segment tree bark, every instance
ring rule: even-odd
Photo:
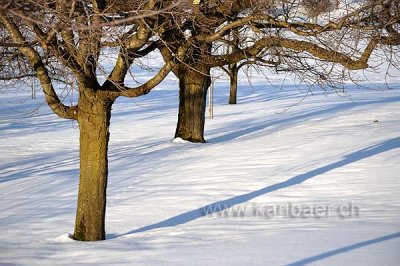
[[[237,65],[235,62],[234,66],[230,67],[232,66],[229,67],[230,85],[230,89],[229,104],[236,104],[237,102],[237,98],[238,74],[238,70],[236,66]]]
[[[196,68],[196,70],[189,67],[181,67],[179,71],[179,108],[178,121],[175,135],[175,139],[179,137],[190,142],[205,142],[204,135],[205,116],[207,91],[211,83],[210,72],[209,68],[202,67]]]
[[[75,229],[73,237],[75,240],[88,241],[105,240],[105,223],[106,193],[108,173],[108,157],[107,157],[109,137],[109,126],[113,101],[98,92],[97,93],[87,90],[82,89],[80,93],[79,104],[78,120],[80,132],[80,178]]]

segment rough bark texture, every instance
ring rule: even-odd
[[[107,156],[109,136],[109,127],[111,112],[113,101],[104,96],[100,93],[88,92],[88,90],[81,90],[79,101],[79,111],[78,118],[80,133],[80,177],[77,210],[74,235],[74,239],[84,241],[105,240],[105,220],[106,194],[108,171],[108,160]]]
[[[235,62],[234,66],[230,67],[230,89],[229,104],[236,104],[237,102],[237,92],[238,74],[238,70],[236,66],[237,65]]]
[[[190,142],[205,142],[204,135],[205,116],[207,92],[208,88],[211,85],[210,70],[206,69],[195,70],[188,67],[182,67],[179,71],[179,88],[180,90],[179,95],[180,99],[179,104],[179,110],[177,127],[175,135],[175,138],[179,137]]]

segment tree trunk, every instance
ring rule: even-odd
[[[105,240],[105,222],[106,192],[108,172],[108,159],[107,155],[109,136],[109,126],[113,101],[96,93],[89,94],[87,91],[81,91],[79,99],[79,107],[78,120],[80,132],[80,177],[76,219],[73,238],[77,240],[88,241]]]
[[[236,104],[237,102],[237,97],[238,75],[238,71],[235,66],[235,68],[230,68],[230,89],[229,104]]]
[[[204,68],[197,68],[197,71],[188,67],[182,67],[179,71],[179,110],[177,128],[175,134],[175,138],[179,137],[190,142],[205,142],[204,135],[205,116],[206,106],[207,90],[211,83],[210,73],[210,69]]]

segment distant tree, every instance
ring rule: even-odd
[[[237,96],[238,78],[238,74],[240,69],[244,66],[246,62],[250,62],[250,60],[249,60],[242,63],[235,62],[226,66],[221,66],[221,69],[228,75],[230,82],[229,100],[228,103],[231,104],[236,104],[237,102]],[[239,49],[240,37],[239,31],[237,30],[233,30],[228,36],[228,45],[223,47],[228,50],[234,50]]]
[[[157,46],[157,42],[153,37],[153,32],[165,22],[161,14],[180,2],[168,1],[100,1],[34,0],[30,1],[20,0],[4,1],[0,1],[0,78],[4,81],[19,80],[23,78],[35,77],[39,80],[47,103],[53,112],[62,118],[75,120],[79,123],[80,137],[80,179],[75,229],[73,237],[78,240],[89,241],[105,239],[105,222],[106,192],[108,173],[108,160],[107,156],[111,107],[118,96],[136,97],[147,93],[159,83],[175,65],[175,59],[179,57],[180,49],[160,70],[156,75],[144,84],[134,88],[125,86],[124,79],[133,61],[153,51]],[[61,101],[54,84],[60,83],[71,84],[78,92],[78,102],[70,106]],[[100,84],[98,74],[100,67],[100,60],[110,49],[115,50],[118,56],[112,69],[105,77],[105,81]]]
[[[264,68],[275,69],[280,63],[279,61],[263,60],[264,55],[260,54],[255,58],[251,58],[247,60],[243,60],[242,62],[236,62],[220,68],[228,75],[230,82],[229,104],[237,104],[238,76],[240,69],[246,66],[248,70],[255,69],[259,72],[264,72]],[[318,16],[325,13],[333,11],[339,8],[339,0],[303,0],[301,3],[301,7],[305,10],[307,15],[311,17],[314,22]],[[239,49],[241,43],[240,39],[247,37],[248,33],[251,28],[245,28],[240,31],[236,29],[231,32],[228,36],[229,40],[224,47],[228,50],[235,50]],[[287,0],[284,4],[294,7],[293,3]],[[287,68],[287,72],[293,72],[296,70],[292,68]],[[290,7],[285,9],[289,11]],[[252,77],[248,77],[249,80]]]
[[[288,71],[299,76],[302,81],[308,80],[318,84],[332,85],[344,80],[348,71],[366,69],[372,53],[386,55],[390,65],[398,67],[398,55],[397,50],[400,43],[399,32],[399,0],[384,0],[374,1],[366,0],[342,2],[340,12],[329,13],[332,9],[331,1],[317,1],[325,4],[312,4],[316,1],[294,0],[262,0],[230,1],[210,0],[197,2],[185,1],[173,11],[168,26],[163,33],[163,46],[161,51],[166,62],[183,46],[189,46],[183,59],[173,71],[179,80],[180,98],[178,121],[175,137],[179,137],[192,142],[204,142],[205,107],[207,90],[210,85],[210,68],[215,67],[227,66],[235,73],[238,62],[251,60],[267,63],[275,72]],[[226,38],[233,32],[239,32],[238,43],[232,44],[232,39]],[[225,43],[235,48],[221,54],[220,43]],[[311,21],[309,17],[321,16],[318,21]],[[329,16],[324,16],[328,12]]]
[[[262,51],[259,54],[250,58],[229,64],[225,66],[220,67],[226,74],[229,78],[229,97],[228,104],[237,104],[238,80],[239,76],[239,72],[242,68],[246,67],[247,71],[245,72],[247,77],[248,81],[251,82],[251,78],[250,74],[251,69],[262,70],[262,68],[273,68],[279,64],[279,62],[269,60],[265,60]],[[247,37],[246,31],[249,32],[250,28],[245,28],[240,31],[238,30],[232,30],[231,34],[228,35],[228,39],[224,47],[224,48],[229,54],[229,51],[240,51],[240,45],[244,42],[240,40]]]

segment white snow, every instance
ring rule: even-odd
[[[176,138],[174,138],[172,142],[174,143],[185,144],[191,144],[191,142],[181,139],[183,138],[178,137]],[[195,144],[194,142],[193,144]]]
[[[108,240],[94,243],[76,242],[69,237],[74,225],[78,180],[78,131],[76,123],[59,119],[44,106],[39,109],[38,115],[29,118],[25,113],[35,109],[43,100],[42,94],[35,100],[25,99],[25,93],[0,92],[0,232],[0,264],[10,265],[307,265],[398,265],[400,241],[400,80],[392,78],[391,89],[381,90],[371,83],[361,90],[348,84],[349,97],[316,92],[302,100],[308,88],[288,85],[282,90],[277,87],[256,82],[254,90],[243,82],[239,88],[239,105],[226,105],[228,90],[226,83],[217,83],[213,120],[206,119],[206,144],[189,145],[173,138],[177,118],[178,96],[176,80],[169,78],[160,88],[143,97],[132,100],[121,97],[114,105],[109,153],[109,178],[106,226]],[[299,208],[304,211],[303,217],[297,212]]]

